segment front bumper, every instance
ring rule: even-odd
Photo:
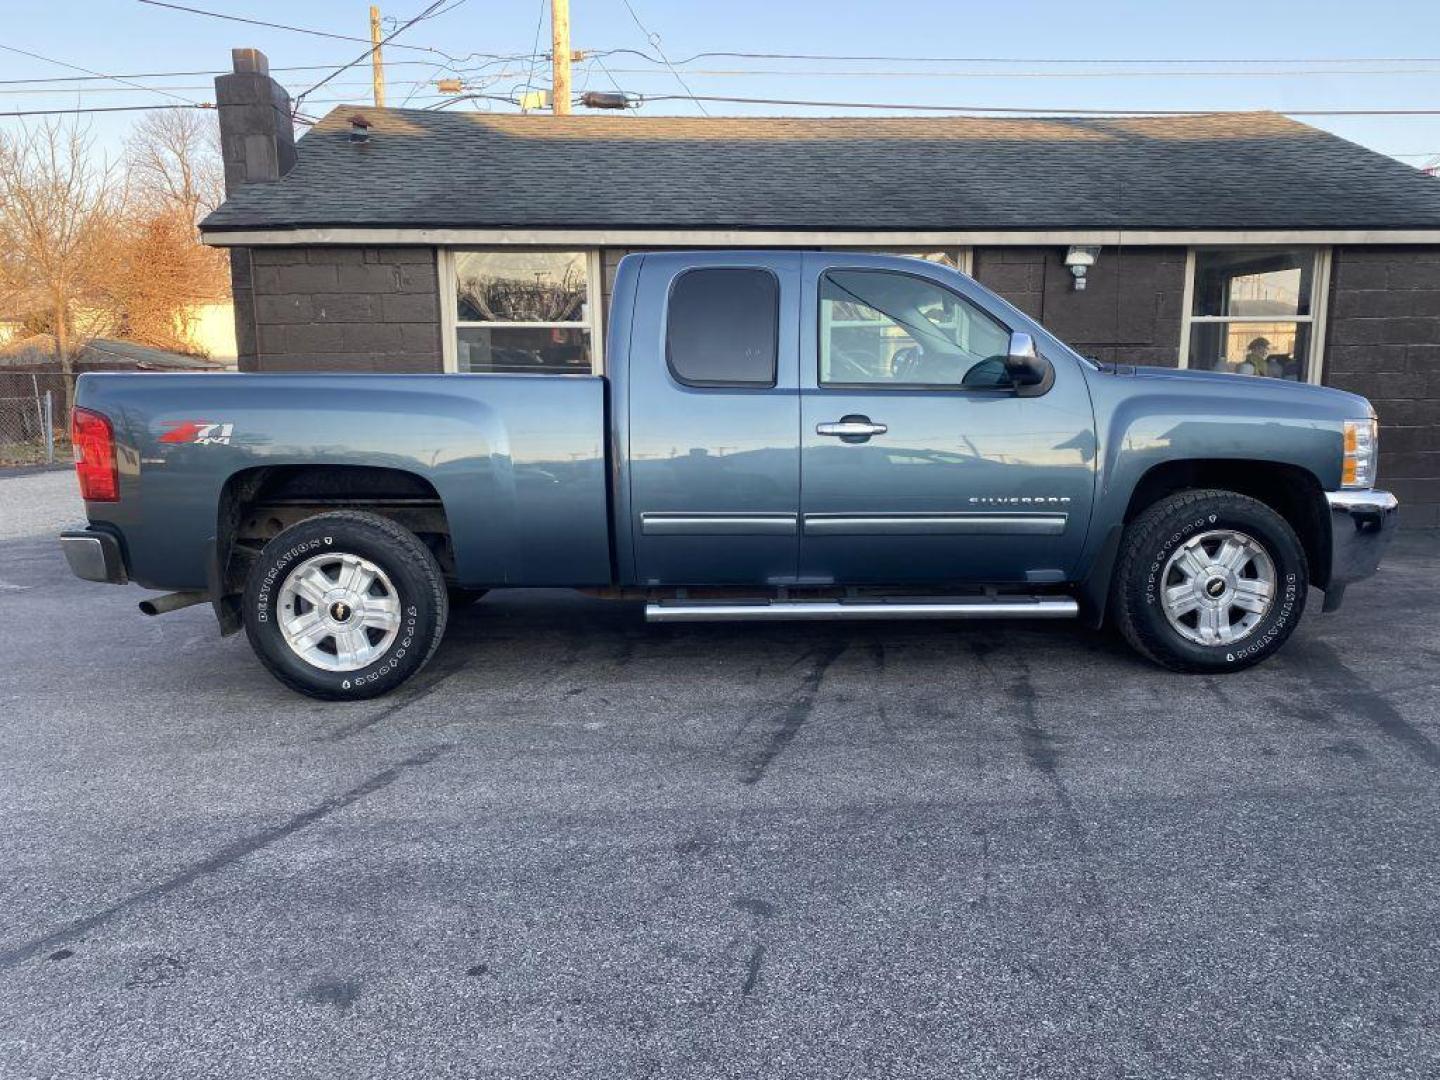
[[[59,541],[73,574],[85,580],[125,585],[129,580],[119,544],[115,536],[99,530],[85,529],[61,533]]]
[[[1324,611],[1334,611],[1339,607],[1348,584],[1374,574],[1397,526],[1397,499],[1389,492],[1367,489],[1326,492],[1332,535],[1331,571],[1325,593]]]

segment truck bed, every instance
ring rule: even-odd
[[[120,486],[119,502],[86,504],[91,523],[118,534],[132,580],[156,589],[204,589],[228,487],[242,483],[252,470],[283,466],[366,467],[399,470],[422,478],[438,495],[450,524],[457,582],[468,586],[609,584],[612,566],[605,457],[605,382],[601,377],[311,374],[235,375],[89,374],[79,380],[77,405],[108,415],[115,428]]]

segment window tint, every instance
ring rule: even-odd
[[[716,268],[686,271],[676,280],[671,292],[667,322],[667,361],[676,380],[694,386],[773,386],[776,380],[779,283],[771,272],[758,269]]]
[[[1008,330],[978,308],[948,290],[918,277],[886,271],[830,270],[822,277],[820,294],[820,380],[822,384],[856,385],[952,385],[978,389],[1009,386],[1004,362],[1009,340]]]

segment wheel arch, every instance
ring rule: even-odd
[[[1331,561],[1327,506],[1320,481],[1311,471],[1291,463],[1249,459],[1189,459],[1163,462],[1150,467],[1133,487],[1122,521],[1127,525],[1157,501],[1182,490],[1201,488],[1224,489],[1257,499],[1282,516],[1296,533],[1305,552],[1312,585],[1322,588],[1326,585]]]
[[[1281,515],[1294,530],[1305,552],[1311,584],[1322,589],[1329,584],[1331,538],[1323,487],[1313,472],[1295,464],[1247,458],[1200,458],[1171,460],[1155,463],[1142,473],[1130,491],[1121,520],[1108,529],[1079,588],[1087,623],[1098,628],[1105,618],[1113,573],[1125,527],[1154,503],[1183,490],[1205,488],[1229,490],[1257,499]]]
[[[430,479],[408,470],[379,466],[294,463],[251,467],[232,474],[223,484],[218,501],[214,546],[209,563],[210,589],[224,634],[239,630],[238,608],[234,601],[243,588],[245,576],[255,555],[268,539],[306,518],[334,510],[366,510],[391,520],[415,533],[434,555],[447,574],[453,572],[454,554],[450,539],[450,525],[443,499]]]

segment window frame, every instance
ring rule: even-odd
[[[780,354],[780,327],[782,319],[783,289],[781,279],[773,268],[767,266],[718,264],[685,268],[671,278],[667,286],[663,323],[663,344],[667,374],[674,382],[688,389],[705,390],[774,390],[779,384]],[[775,310],[771,376],[769,382],[741,381],[696,381],[684,378],[674,367],[670,346],[671,313],[675,290],[680,281],[691,274],[716,270],[731,271],[737,270],[766,273],[774,284]]]
[[[913,278],[949,294],[993,321],[1005,331],[1007,338],[1016,332],[1014,327],[962,293],[928,276],[905,270],[836,263],[822,267],[815,280],[816,318],[815,376],[817,389],[823,391],[830,390],[853,393],[859,391],[939,391],[989,395],[1016,393],[1015,385],[1001,386],[965,386],[959,383],[871,382],[854,383],[824,381],[823,360],[825,344],[824,300],[821,295],[824,278],[832,271],[886,273]]]
[[[1193,326],[1206,324],[1285,323],[1308,324],[1310,328],[1309,355],[1306,362],[1304,382],[1314,385],[1322,385],[1324,352],[1331,266],[1333,249],[1328,246],[1299,245],[1207,244],[1187,248],[1178,359],[1179,369],[1189,369]],[[1309,314],[1269,317],[1253,316],[1214,316],[1193,314],[1197,252],[1241,250],[1307,253],[1312,257],[1311,291],[1309,299]]]
[[[829,252],[867,254],[879,254],[907,258],[912,258],[929,265],[946,265],[924,258],[925,252],[942,251],[948,253],[955,261],[954,269],[968,277],[973,277],[973,246],[939,244],[929,246],[924,245],[894,246],[877,245],[857,246],[827,246],[821,249]]]
[[[518,246],[471,246],[437,247],[437,266],[440,289],[443,369],[446,374],[468,374],[480,376],[499,376],[509,374],[501,372],[458,372],[458,332],[464,328],[518,328],[541,329],[549,328],[580,329],[588,332],[591,359],[589,375],[598,376],[605,373],[601,281],[601,251],[597,248]],[[586,262],[586,298],[584,306],[585,319],[577,321],[482,321],[460,320],[458,316],[458,282],[456,255],[470,252],[510,254],[551,252],[584,255]],[[538,371],[534,374],[555,377],[573,377],[577,374],[548,371]]]

